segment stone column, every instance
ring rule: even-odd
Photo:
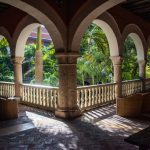
[[[42,84],[43,82],[43,56],[42,51],[36,51],[35,54],[35,83],[38,84]]]
[[[111,59],[113,64],[114,72],[114,82],[118,83],[117,84],[116,89],[116,97],[119,98],[117,97],[122,97],[122,74],[121,67],[123,59],[122,57],[118,56],[115,56],[111,57]]]
[[[59,89],[58,104],[58,108],[55,112],[55,115],[62,118],[73,118],[78,116],[82,114],[81,113],[78,106],[77,105],[77,87],[76,70],[76,66],[78,54],[57,54],[56,57],[58,58],[59,66]]]
[[[140,60],[138,61],[139,67],[139,76],[142,81],[142,91],[145,91],[145,85],[146,71],[146,62],[147,64],[146,60]]]
[[[22,96],[21,90],[21,86],[20,86],[22,83],[22,63],[24,59],[23,57],[16,57],[12,59],[12,60],[14,67],[14,75],[15,89],[15,96],[20,97]]]

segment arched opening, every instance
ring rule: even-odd
[[[78,78],[78,84],[81,85],[93,85],[98,84],[111,82],[112,80],[112,67],[111,60],[108,58],[110,57],[109,46],[106,36],[102,29],[98,26],[96,24],[92,23],[88,28],[83,37],[81,43],[81,57],[78,58],[77,68]]]
[[[109,25],[105,22],[101,20],[96,19],[93,22],[88,28],[83,37],[81,42],[81,46],[80,51],[82,56],[78,58],[77,70],[78,76],[77,74],[78,84],[81,85],[92,85],[97,84],[108,83],[113,82],[113,67],[112,63],[110,59],[110,56],[119,56],[119,51],[117,39],[113,31]]]
[[[36,23],[34,23],[25,27],[20,34],[19,37],[17,41],[16,49],[15,53],[16,57],[24,57],[23,66],[23,81],[24,83],[33,84],[38,84],[52,86],[58,86],[58,67],[56,59],[54,53],[55,55],[55,50],[54,45],[52,39],[49,34],[45,27],[40,24]],[[40,26],[40,35],[38,34],[38,30]],[[37,80],[41,80],[39,81],[37,83]],[[38,51],[38,56],[37,54]],[[36,73],[37,70],[37,75]]]
[[[139,68],[137,58],[137,52],[136,47],[134,41],[131,36],[128,36],[125,41],[124,44],[123,62],[122,67],[122,80],[130,80],[137,79],[139,76],[138,71],[139,73]]]
[[[4,36],[0,36],[0,66],[1,70],[0,77],[0,81],[11,82],[15,81],[14,80],[14,76],[13,65],[11,62],[11,52],[9,44],[7,40]]]
[[[142,60],[144,60],[144,50],[142,42],[139,36],[135,33],[130,33],[127,37],[124,44],[124,51],[123,55],[124,59],[122,67],[122,76],[123,80],[129,80],[138,79],[139,77],[139,66],[138,62]]]

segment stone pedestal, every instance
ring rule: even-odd
[[[114,82],[118,83],[117,84],[116,89],[116,97],[119,98],[117,97],[122,97],[122,73],[121,69],[122,61],[123,61],[122,57],[118,56],[113,56],[115,57],[111,57],[112,63],[113,63],[114,71]]]
[[[13,59],[12,60],[14,67],[14,73],[15,87],[15,96],[17,97],[21,97],[22,95],[21,91],[22,77],[22,63],[24,59],[23,57],[16,57]]]
[[[62,118],[73,118],[78,116],[81,115],[81,111],[80,111],[78,106],[77,105],[77,87],[76,70],[76,64],[78,55],[74,54],[58,54],[55,56],[57,56],[59,64],[59,89],[58,104],[58,108],[55,112],[55,115]]]
[[[42,51],[36,51],[35,54],[35,83],[38,84],[42,84],[43,80],[43,57],[42,59],[43,56]]]
[[[138,61],[139,67],[139,77],[141,78],[142,82],[142,91],[145,91],[145,85],[146,71],[146,60],[140,60]]]

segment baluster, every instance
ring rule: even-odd
[[[101,94],[101,87],[98,87],[98,104],[100,104],[101,96],[100,98]]]
[[[51,93],[52,105],[51,105],[53,109],[55,108],[55,104],[54,99],[53,90],[51,88]]]
[[[84,106],[84,93],[82,89],[81,90],[81,94],[80,92],[81,96],[81,108],[85,107]]]
[[[24,91],[24,85],[22,88],[22,95],[23,93],[22,98],[21,100],[24,101],[24,94],[25,96]]]
[[[48,107],[53,108],[52,105],[52,101],[51,90],[49,88],[49,102],[50,106]]]
[[[36,98],[36,105],[40,105],[39,100],[39,94],[38,90],[40,89],[36,88],[36,96],[35,94]]]
[[[112,86],[113,90],[113,100],[117,99],[116,98],[115,93],[116,84],[115,84]]]
[[[43,106],[46,107],[46,101],[45,97],[46,93],[44,88],[42,90],[43,92],[42,96],[43,94],[42,98],[43,96]]]
[[[28,101],[27,100],[27,87],[26,86],[24,87],[25,93],[24,102]]]
[[[54,107],[56,110],[57,106],[57,90],[54,90],[54,97],[55,107]]]
[[[92,105],[95,105],[94,92],[95,94],[94,89],[95,88],[91,88],[92,100]]]
[[[33,95],[32,97],[33,93],[32,95],[33,91],[32,92],[33,88],[31,86],[30,88],[30,103],[34,104],[33,103]]]
[[[80,94],[80,89],[77,89],[77,104],[80,108],[81,107],[81,103]]]
[[[105,92],[105,97],[104,101],[106,104],[107,100],[107,86],[105,84],[104,88]]]
[[[38,88],[38,91],[39,95],[38,93],[39,97],[39,105],[41,106],[42,105],[41,94],[41,90],[42,89]]]
[[[43,93],[43,91],[44,93],[43,88],[40,89],[41,95],[41,106],[44,106],[44,97]]]
[[[95,103],[97,106],[98,102],[98,90],[96,86],[95,88]]]
[[[109,102],[111,102],[112,98],[112,85],[109,85]]]
[[[87,93],[87,89],[85,87],[84,91],[85,97],[85,103],[84,107],[86,108],[88,106],[88,102]]]
[[[104,86],[102,86],[101,89],[101,102],[103,105],[104,101]]]
[[[49,108],[49,100],[48,93],[48,89],[46,89],[45,100],[46,98],[46,107]]]
[[[36,101],[35,98],[35,86],[33,89],[33,94],[32,92],[33,96],[32,94],[33,100],[33,104],[37,103],[34,101]]]
[[[27,97],[27,102],[31,103],[30,102],[30,87],[28,85],[27,89],[28,91],[27,96],[28,98]]]

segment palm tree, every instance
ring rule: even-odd
[[[42,84],[43,80],[43,61],[42,46],[41,31],[41,27],[40,25],[37,29],[37,46],[35,54],[35,83],[38,84]]]
[[[93,24],[91,24],[88,28],[83,37],[81,44],[81,53],[83,64],[80,63],[81,59],[80,57],[78,60],[77,69],[78,69],[77,73],[81,72],[81,67],[83,71],[83,67],[84,68],[84,77],[86,73],[86,76],[84,80],[89,80],[90,79],[91,84],[96,84],[101,82],[106,81],[106,77],[108,79],[112,73],[112,68],[111,61],[109,58],[109,47],[107,39],[104,33],[97,25]],[[83,73],[81,73],[77,75],[79,76],[83,75]],[[79,77],[77,78],[81,78],[83,77]],[[80,66],[83,65],[84,67]],[[109,80],[110,81],[112,79],[109,79]],[[109,69],[106,68],[108,67]],[[105,77],[104,75],[105,73]]]

